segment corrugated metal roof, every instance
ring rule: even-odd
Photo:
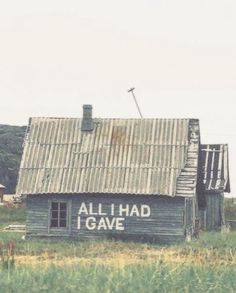
[[[228,146],[224,144],[209,144],[207,145],[201,145],[202,162],[203,166],[203,172],[205,189],[208,191],[223,191],[230,192],[229,170],[228,163]]]
[[[71,193],[110,193],[141,194],[176,195],[177,178],[186,164],[189,142],[189,119],[94,119],[94,130],[90,132],[81,131],[82,119],[70,118],[32,118],[25,141],[24,151],[20,168],[17,190],[17,194]]]

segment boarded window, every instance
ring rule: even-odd
[[[51,227],[67,227],[67,204],[64,202],[52,202],[51,205]]]

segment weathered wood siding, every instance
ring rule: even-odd
[[[223,193],[209,193],[209,192],[205,194],[206,198],[206,209],[201,209],[199,213],[200,218],[201,228],[209,230],[216,230],[220,228],[225,221],[224,216],[224,197]]]
[[[26,233],[41,234],[47,234],[48,232],[48,206],[49,206],[47,197],[40,198],[36,196],[28,196],[26,202],[27,211],[26,226]]]
[[[186,219],[185,218],[185,200],[182,196],[173,198],[169,197],[144,196],[100,195],[71,195],[57,196],[51,195],[49,196],[28,196],[27,201],[27,236],[67,236],[82,240],[86,239],[109,238],[143,240],[147,240],[159,242],[172,242],[184,240]],[[50,202],[57,200],[68,202],[68,228],[50,228]],[[114,219],[120,219],[120,229],[116,229],[115,225],[105,228],[97,228],[102,217],[107,219],[108,223],[114,223]],[[137,206],[138,214],[129,215],[134,205]],[[129,213],[124,212],[120,214],[119,206],[125,209],[128,205],[129,209]],[[141,206],[146,206],[146,215],[141,216]],[[81,210],[82,203],[87,209],[87,213]],[[100,214],[98,214],[98,204],[102,204]],[[87,217],[92,217],[88,228]],[[147,206],[150,206],[150,215],[147,215]],[[111,207],[112,203],[115,211],[111,214]],[[78,215],[80,218],[80,226],[78,229]],[[93,210],[88,210],[91,205]]]

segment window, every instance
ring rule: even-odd
[[[62,227],[62,228],[67,226],[67,204],[64,202],[52,202],[51,205],[51,227]]]

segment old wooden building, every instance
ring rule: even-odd
[[[23,156],[20,168],[17,189],[17,193],[27,196],[27,237],[62,237],[80,239],[112,238],[146,240],[162,242],[182,241],[187,236],[192,237],[197,231],[196,222],[198,218],[199,206],[204,206],[205,202],[202,177],[202,167],[200,157],[200,136],[199,121],[195,119],[104,119],[92,117],[92,106],[84,105],[82,118],[34,118],[30,119],[25,139]]]
[[[203,170],[203,180],[205,189],[206,205],[205,209],[200,209],[201,226],[208,230],[214,230],[218,229],[225,224],[224,213],[224,192],[230,192],[229,168],[228,159],[228,145],[214,144],[216,145],[201,145],[201,155]]]

